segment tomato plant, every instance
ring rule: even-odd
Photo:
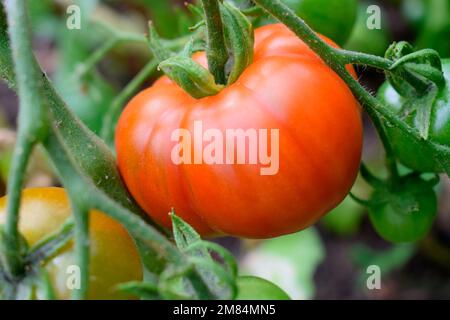
[[[127,186],[142,207],[161,225],[171,226],[167,212],[174,206],[181,217],[203,233],[214,231],[243,237],[264,238],[294,232],[307,227],[341,202],[350,189],[357,175],[361,155],[362,131],[360,107],[347,87],[308,47],[282,24],[264,26],[256,30],[254,61],[243,73],[237,82],[216,95],[196,100],[167,78],[162,78],[150,88],[137,95],[126,108],[120,119],[116,133],[116,144],[119,167]],[[279,172],[274,175],[260,175],[261,165],[176,165],[170,157],[178,142],[170,142],[174,131],[181,127],[194,134],[195,121],[201,121],[205,129],[216,128],[223,132],[230,129],[279,129]],[[196,58],[204,63],[204,55],[200,54]],[[250,155],[250,147],[246,145],[245,153]],[[207,143],[194,148],[204,148]]]
[[[238,291],[238,295],[236,300],[290,300],[290,297],[280,288],[271,282],[261,278],[250,276],[242,276],[237,279]]]
[[[409,168],[423,172],[443,172],[442,168],[435,158],[430,157],[428,150],[421,144],[413,140],[402,132],[387,125],[386,124],[385,129],[389,136],[392,145],[399,160]],[[433,99],[431,106],[431,112],[429,128],[429,139],[444,146],[450,147],[450,62],[450,58],[442,60],[444,74],[447,84],[437,94]],[[411,105],[415,98],[401,96],[387,81],[380,89],[378,95],[381,100],[385,102],[392,110],[398,114],[413,127],[417,127],[421,120],[419,112]]]
[[[122,299],[128,297],[117,292],[115,286],[123,282],[142,280],[142,268],[138,253],[132,239],[122,226],[101,212],[93,210],[90,216],[91,231],[90,232],[91,260],[88,299]],[[32,246],[38,243],[59,229],[71,215],[71,209],[68,196],[62,188],[35,188],[33,189],[25,189],[22,194],[22,203],[20,211],[20,221],[19,228],[28,245]],[[69,299],[71,292],[68,286],[68,279],[71,275],[69,267],[74,265],[73,244],[69,243],[45,264],[50,280],[57,299]],[[5,223],[5,211],[7,198],[0,198],[0,225]],[[35,297],[39,299],[39,294]]]
[[[80,268],[80,287],[72,290],[71,299],[115,297],[116,284],[121,283],[120,290],[148,299],[233,299],[257,294],[286,296],[269,283],[253,278],[238,278],[237,264],[233,256],[218,244],[205,241],[189,224],[205,235],[227,234],[252,238],[274,237],[304,229],[340,203],[347,195],[360,168],[361,174],[375,190],[370,200],[353,199],[369,207],[372,224],[384,238],[396,242],[416,240],[427,233],[436,214],[436,199],[432,187],[438,178],[426,182],[418,170],[450,173],[450,151],[446,125],[448,118],[445,79],[448,72],[436,51],[429,49],[416,51],[401,43],[393,44],[384,57],[341,49],[325,36],[320,36],[280,0],[252,0],[242,11],[227,1],[202,0],[188,6],[198,20],[191,36],[160,40],[151,22],[148,36],[124,29],[118,20],[101,25],[107,38],[77,69],[83,76],[92,75],[92,70],[112,48],[124,42],[145,44],[151,56],[146,64],[113,100],[101,124],[101,134],[107,145],[84,125],[66,103],[75,104],[70,93],[62,90],[58,93],[33,53],[31,26],[27,18],[27,1],[5,1],[0,3],[0,75],[19,98],[17,138],[7,179],[8,201],[2,200],[2,225],[0,229],[0,296],[6,299],[21,299],[39,281],[52,284],[58,298],[67,298],[69,293],[62,284],[67,264]],[[370,175],[361,160],[362,138],[361,109],[366,111],[377,131],[384,147],[388,177],[384,180]],[[22,192],[32,151],[39,145],[44,148],[68,196],[60,189],[44,189]],[[397,97],[399,107],[376,98],[358,82],[352,64],[383,70],[392,86],[406,98]],[[400,154],[393,131],[415,147],[422,158],[429,157],[433,168],[418,168],[404,177],[397,167]],[[276,265],[287,275],[300,272],[291,265],[306,253],[297,253],[297,236],[276,237],[269,258],[281,254],[294,258]],[[353,11],[341,0],[325,22],[313,27],[340,32],[331,36],[343,43]],[[157,67],[166,75],[134,98],[127,106],[116,129],[115,123],[121,108]],[[300,2],[304,17],[309,13],[319,21],[324,18],[316,10],[330,10],[332,1]],[[263,10],[281,22],[254,30],[249,17],[259,16]],[[304,269],[311,290],[311,275],[324,253],[316,251],[309,268]],[[325,29],[337,12],[349,19],[330,30]],[[118,164],[109,144],[115,130]],[[47,291],[37,286],[35,297],[51,298]],[[170,8],[164,3],[154,17],[166,15]],[[173,228],[171,234],[156,224]],[[175,34],[170,23],[166,32]],[[85,88],[75,83],[76,92]],[[106,10],[108,16],[120,10]],[[90,128],[98,129],[96,120]],[[284,276],[283,285],[291,280]]]

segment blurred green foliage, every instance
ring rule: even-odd
[[[367,268],[370,266],[378,266],[380,269],[382,278],[395,271],[403,267],[407,263],[408,263],[415,253],[417,248],[412,244],[406,244],[396,245],[386,250],[375,250],[363,244],[356,244],[351,249],[351,257],[353,262],[359,271],[358,282],[362,285],[368,277]]]
[[[309,228],[301,232],[263,241],[255,248],[250,251],[242,260],[242,273],[255,275],[276,283],[294,299],[309,299],[313,297],[315,292],[314,275],[317,267],[323,260],[325,256],[325,250],[319,235],[314,228]]]
[[[409,20],[415,30],[418,34],[415,43],[418,48],[432,48],[438,51],[442,57],[450,57],[450,0],[404,0],[402,8],[405,15]]]
[[[330,38],[340,45],[344,44],[352,32],[357,16],[357,0],[282,0],[288,5],[316,31]]]
[[[345,49],[377,55],[383,56],[390,43],[390,34],[388,22],[384,13],[381,14],[381,29],[369,29],[367,26],[367,21],[370,15],[367,11],[369,4],[360,1],[356,24],[348,40],[344,46]]]
[[[54,41],[58,51],[53,79],[58,92],[86,125],[96,133],[100,131],[103,119],[116,93],[110,84],[101,76],[95,70],[82,78],[77,75],[77,67],[89,57],[95,47],[105,40],[96,32],[92,32],[90,21],[90,14],[96,6],[97,1],[79,0],[73,2],[81,7],[81,29],[75,29],[71,30],[66,27],[66,16],[59,16],[54,2],[49,0],[30,0],[30,13],[33,23],[33,31],[39,36]]]
[[[161,36],[165,38],[172,38],[186,34],[189,30],[189,27],[193,26],[195,22],[193,18],[184,8],[180,6],[178,1],[145,0],[134,0],[147,8],[152,21]]]

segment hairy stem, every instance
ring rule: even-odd
[[[20,204],[22,188],[23,184],[29,157],[33,148],[34,144],[22,136],[17,140],[12,161],[12,166],[9,173],[8,182],[7,214],[5,226],[5,257],[8,271],[13,277],[21,275],[24,271],[24,267],[23,258],[20,254],[21,250],[20,245],[20,235],[18,229]]]
[[[26,0],[6,0],[5,4],[7,11],[7,15],[13,60],[15,64],[15,69],[18,93],[20,104],[18,127],[18,141],[15,147],[12,167],[9,175],[7,212],[5,233],[6,261],[8,270],[14,277],[23,273],[23,262],[20,256],[20,236],[18,231],[19,211],[21,192],[27,164],[34,145],[45,134],[47,125],[42,100],[40,82],[35,80],[41,78],[35,67],[34,57],[28,53],[32,52],[31,37],[27,15]]]
[[[207,40],[208,44],[207,49],[207,54],[209,70],[214,76],[217,84],[226,84],[225,66],[228,60],[228,56],[224,34],[223,24],[218,0],[202,0],[202,2],[206,20],[207,34]]]
[[[86,298],[88,290],[89,276],[89,238],[89,211],[85,207],[80,205],[77,200],[73,201],[72,199],[77,199],[77,195],[71,195],[72,210],[75,222],[75,264],[79,267],[80,273],[80,280],[79,287],[74,289],[72,292],[72,298],[76,300],[82,300]]]

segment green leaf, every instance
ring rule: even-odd
[[[436,86],[433,86],[426,95],[415,100],[410,102],[415,105],[416,116],[414,120],[415,120],[415,124],[422,138],[426,140],[429,138],[429,134],[431,129],[431,119],[433,110],[433,106],[438,95],[438,90]]]

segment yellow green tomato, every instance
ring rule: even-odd
[[[88,299],[104,300],[130,298],[117,292],[116,285],[131,281],[137,281],[142,279],[142,269],[138,252],[132,239],[124,228],[118,223],[101,212],[93,210],[90,213],[90,271]],[[49,235],[59,230],[71,215],[71,208],[68,197],[64,189],[60,188],[35,188],[23,190],[21,204],[19,230],[30,246],[32,246]],[[74,275],[71,271],[75,264],[74,259],[73,242],[72,241],[45,265],[47,271],[57,299],[69,299],[71,295],[70,277]],[[0,198],[0,224],[4,224],[7,198]]]

